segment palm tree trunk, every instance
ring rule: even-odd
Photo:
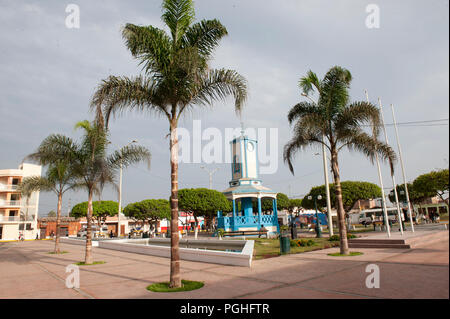
[[[58,204],[57,209],[56,228],[55,247],[54,252],[55,254],[59,254],[60,252],[59,241],[60,243],[60,228],[61,218],[62,200],[62,192],[58,193]]]
[[[93,263],[92,254],[92,217],[93,211],[92,206],[93,192],[90,188],[89,190],[88,201],[87,222],[86,244],[85,259],[85,264],[91,264]]]
[[[178,147],[177,126],[176,119],[171,121],[170,130],[170,144],[171,166],[171,195],[170,199],[171,211],[171,250],[170,273],[170,288],[181,287],[180,263],[179,244],[178,221]]]
[[[331,153],[331,163],[334,179],[335,185],[336,203],[338,219],[338,223],[340,238],[340,253],[343,254],[348,255],[349,253],[347,235],[347,231],[345,221],[345,212],[343,204],[342,191],[340,179],[338,160],[338,156],[337,151],[333,150]]]

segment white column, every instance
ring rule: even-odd
[[[332,216],[331,207],[331,203],[329,187],[328,170],[327,164],[326,149],[325,145],[323,143],[322,146],[323,164],[324,170],[324,174],[326,193],[326,199],[328,216],[328,220],[329,236],[333,236],[334,232],[333,231]],[[322,137],[322,142],[325,143],[325,139],[323,135]]]
[[[391,104],[392,116],[393,114],[393,119],[395,130],[396,135],[399,154],[402,171],[403,178],[405,189],[405,191],[409,216],[411,224],[411,229],[413,233],[414,231],[414,226],[413,222],[411,205],[409,197],[409,193],[408,191],[405,170],[402,157],[402,153],[399,139],[397,126],[395,116],[393,104]]]
[[[399,226],[400,224],[401,235],[403,235],[404,234],[403,229],[401,212],[398,197],[397,191],[396,187],[397,187],[394,174],[391,171],[391,175],[396,204],[398,216]],[[381,122],[382,120],[383,129],[385,137],[386,144],[389,145],[389,142],[387,133],[384,120],[383,110],[381,100],[382,99],[378,98],[379,108],[380,106]]]
[[[122,193],[122,180],[123,168],[122,161],[120,165],[119,183],[119,197],[118,214],[118,230],[117,232],[119,238],[120,236],[120,217],[121,211]]]
[[[384,215],[386,230],[388,237],[390,237],[390,230],[388,217],[384,190],[384,186],[383,184],[381,171],[379,159],[378,154],[375,149],[375,155],[377,166],[379,180],[381,189],[382,197],[382,203],[384,214]],[[367,90],[365,90],[366,98],[367,98],[367,102],[370,104]],[[373,134],[374,139],[376,139],[376,138],[375,134]],[[374,130],[376,128],[373,128],[373,132]]]

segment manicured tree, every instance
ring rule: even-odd
[[[57,217],[57,213],[56,212],[52,210],[53,211],[50,211],[47,215],[47,217]]]
[[[288,114],[288,120],[290,124],[295,123],[293,130],[293,137],[284,147],[284,161],[288,163],[290,171],[294,173],[292,161],[296,153],[308,147],[325,145],[331,156],[331,167],[335,185],[336,204],[338,217],[340,238],[340,253],[347,255],[348,251],[347,231],[345,225],[345,215],[338,156],[339,152],[343,147],[361,152],[373,161],[376,153],[383,159],[390,162],[391,171],[392,173],[396,157],[392,148],[376,138],[378,129],[380,125],[380,113],[378,108],[369,102],[361,101],[350,103],[348,91],[352,77],[350,72],[343,68],[336,66],[328,71],[323,80],[319,80],[316,74],[310,70],[305,77],[300,79],[299,86],[305,95],[315,90],[318,94],[318,102],[301,102],[291,108]],[[373,135],[367,133],[362,129],[365,124],[373,125]]]
[[[54,253],[59,254],[60,250],[59,244],[60,242],[60,228],[61,218],[62,200],[64,193],[75,188],[79,187],[77,177],[71,165],[71,158],[57,153],[52,152],[48,145],[55,136],[51,135],[45,139],[38,148],[37,151],[27,156],[26,158],[35,161],[44,166],[47,166],[47,170],[45,176],[32,176],[24,178],[19,188],[23,194],[37,191],[52,192],[57,196],[56,230],[55,244]]]
[[[77,143],[70,138],[60,135],[51,135],[46,141],[45,146],[46,150],[45,154],[55,154],[64,158],[70,159],[70,164],[77,178],[79,186],[87,191],[88,195],[87,222],[86,250],[85,255],[85,264],[92,264],[92,225],[93,207],[92,205],[94,193],[99,194],[104,184],[110,184],[114,185],[114,177],[121,164],[125,167],[129,165],[143,161],[150,162],[150,152],[145,148],[140,146],[132,145],[123,148],[122,151],[116,151],[108,156],[107,153],[107,147],[109,143],[106,132],[103,127],[88,121],[78,122],[75,127],[83,129],[83,135],[80,143]],[[48,160],[50,157],[46,155],[43,159]]]
[[[203,188],[198,188],[196,189],[181,189],[179,192],[179,208],[182,210],[193,214],[195,221],[195,229],[197,230],[198,224],[198,217],[200,216],[204,217],[206,226],[209,230],[210,226],[210,222],[217,212],[218,211],[229,212],[231,209],[231,205],[227,198],[219,191]],[[197,238],[197,231],[194,232]]]
[[[170,219],[170,213],[171,213],[169,201],[164,199],[149,199],[138,202],[129,204],[125,207],[123,211],[124,215],[136,221],[142,221],[143,226],[147,221],[151,225],[155,225],[156,227],[158,221],[165,219]]]
[[[448,197],[444,199],[444,194],[449,192],[449,169],[443,169],[443,170],[433,171],[429,173],[421,175],[416,178],[413,183],[413,187],[416,192],[420,192],[426,194],[430,194],[431,196],[437,196],[449,207],[449,201]]]
[[[101,226],[107,221],[107,217],[111,217],[117,215],[118,211],[118,203],[114,201],[93,201],[92,204],[92,221],[96,220],[99,228],[101,231]],[[71,216],[76,218],[87,217],[88,206],[88,202],[83,202],[75,205],[72,209],[70,215]]]
[[[208,65],[213,53],[221,38],[227,35],[227,29],[217,20],[203,20],[194,24],[195,14],[193,0],[164,0],[162,4],[163,12],[162,19],[170,32],[151,26],[139,26],[126,23],[122,34],[128,48],[143,68],[144,74],[134,78],[111,76],[102,82],[93,98],[92,107],[96,109],[99,123],[103,123],[105,117],[107,127],[111,116],[134,110],[141,111],[147,115],[149,112],[166,117],[169,123],[170,136],[171,190],[171,229],[178,229],[178,139],[177,132],[178,122],[182,115],[196,106],[212,105],[214,101],[223,100],[228,96],[234,96],[236,111],[240,111],[247,96],[246,80],[235,71],[224,69],[212,69]],[[171,256],[170,287],[181,287],[179,245],[178,232],[171,232]]]
[[[345,212],[349,212],[359,200],[367,200],[381,197],[381,188],[377,185],[369,182],[349,181],[341,181],[342,199]],[[314,209],[314,201],[308,199],[308,196],[316,197],[321,194],[322,199],[317,201],[319,207],[326,207],[326,190],[325,185],[320,185],[322,186],[313,187],[302,201],[303,207],[310,209]],[[336,208],[335,184],[331,183],[330,186],[330,196],[332,208]]]
[[[289,200],[288,196],[283,193],[278,193],[277,196],[277,210],[281,210],[288,209],[289,207]],[[261,202],[262,211],[266,212],[269,211],[273,211],[273,200],[268,198],[263,198]],[[253,204],[253,208],[256,212],[257,210],[257,203],[256,200]]]

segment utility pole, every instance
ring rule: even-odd
[[[395,116],[393,104],[391,104],[391,107],[396,136],[399,155],[401,165],[404,184],[407,203],[412,232],[414,232],[414,225],[412,215],[411,205],[409,195],[404,165],[403,163],[402,154],[399,138],[397,126]]]
[[[390,230],[388,216],[387,212],[386,201],[383,183],[380,164],[378,154],[375,149],[375,156],[377,165],[378,173],[382,196],[382,204],[384,213],[385,225],[388,237],[391,237]],[[373,138],[376,139],[375,131],[377,130],[373,126],[372,130]],[[368,103],[370,103],[367,90],[365,90],[366,98]]]

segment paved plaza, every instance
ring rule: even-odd
[[[449,247],[448,232],[442,231],[443,239],[411,249],[356,249],[364,255],[349,257],[330,257],[328,253],[337,252],[339,248],[334,248],[293,255],[288,255],[260,260],[254,260],[251,268],[181,261],[182,279],[205,281],[205,286],[198,290],[187,292],[169,293],[156,293],[147,291],[145,287],[154,282],[168,281],[169,275],[169,259],[97,248],[93,248],[94,260],[107,262],[100,265],[80,266],[80,289],[70,289],[65,286],[67,265],[84,260],[84,246],[61,244],[61,248],[69,253],[58,255],[49,254],[55,244],[51,241],[39,241],[0,243],[0,298],[190,298],[197,299],[208,298],[283,298],[287,299],[320,298],[449,298]],[[368,274],[365,267],[370,264],[376,264],[380,270],[380,288],[366,288],[366,279]]]

